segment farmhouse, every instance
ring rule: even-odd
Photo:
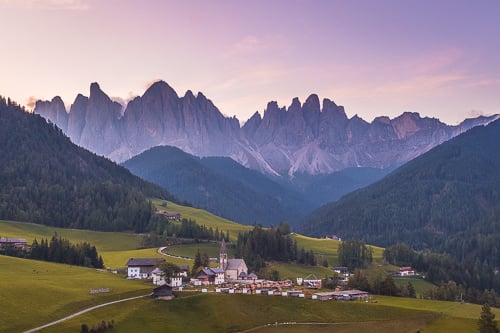
[[[10,238],[0,237],[0,248],[11,247],[13,247],[17,249],[24,250],[27,248],[27,242],[25,239],[17,238]]]
[[[414,276],[415,274],[415,272],[413,268],[409,266],[404,266],[406,267],[400,267],[399,274],[397,275],[402,276]]]
[[[219,285],[224,283],[225,279],[225,271],[220,268],[205,268],[200,271],[200,272],[197,278],[201,283],[203,285]]]
[[[164,216],[165,217],[169,220],[181,221],[181,214],[179,213],[170,213],[166,211],[162,210],[158,211],[156,211],[155,214]]]
[[[166,260],[162,258],[131,258],[127,261],[126,265],[128,269],[127,277],[135,279],[143,279],[152,278],[151,274],[156,267],[160,264]]]
[[[172,287],[166,284],[163,285],[158,287],[156,287],[153,291],[153,298],[158,299],[163,299],[168,300],[173,298]]]

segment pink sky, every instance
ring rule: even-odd
[[[262,112],[268,101],[275,100],[282,106],[288,106],[295,95],[303,101],[311,92],[345,106],[348,117],[356,114],[369,121],[380,115],[396,116],[405,111],[413,111],[454,125],[467,117],[500,112],[500,0],[465,1],[457,0],[353,0],[213,1],[39,0],[0,0],[0,39],[2,46],[0,53],[0,94],[27,105],[30,98],[50,99],[56,95],[60,95],[68,106],[79,92],[88,95],[90,82],[97,82],[108,95],[125,99],[142,94],[150,82],[161,79],[167,82],[182,96],[186,90],[201,91],[227,116],[236,115],[243,123],[256,111]]]

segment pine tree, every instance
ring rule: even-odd
[[[482,311],[478,322],[479,333],[500,333],[499,329],[495,320],[495,314],[492,313],[490,307],[488,303],[485,303],[482,307]]]

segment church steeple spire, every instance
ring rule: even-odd
[[[226,244],[224,239],[223,237],[221,244],[220,252],[219,267],[220,268],[224,270],[226,270],[227,266],[227,255]]]

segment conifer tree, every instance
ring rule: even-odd
[[[482,311],[480,317],[478,321],[478,325],[479,333],[500,333],[499,329],[495,320],[495,314],[492,313],[490,307],[488,303],[485,303],[482,307]]]

